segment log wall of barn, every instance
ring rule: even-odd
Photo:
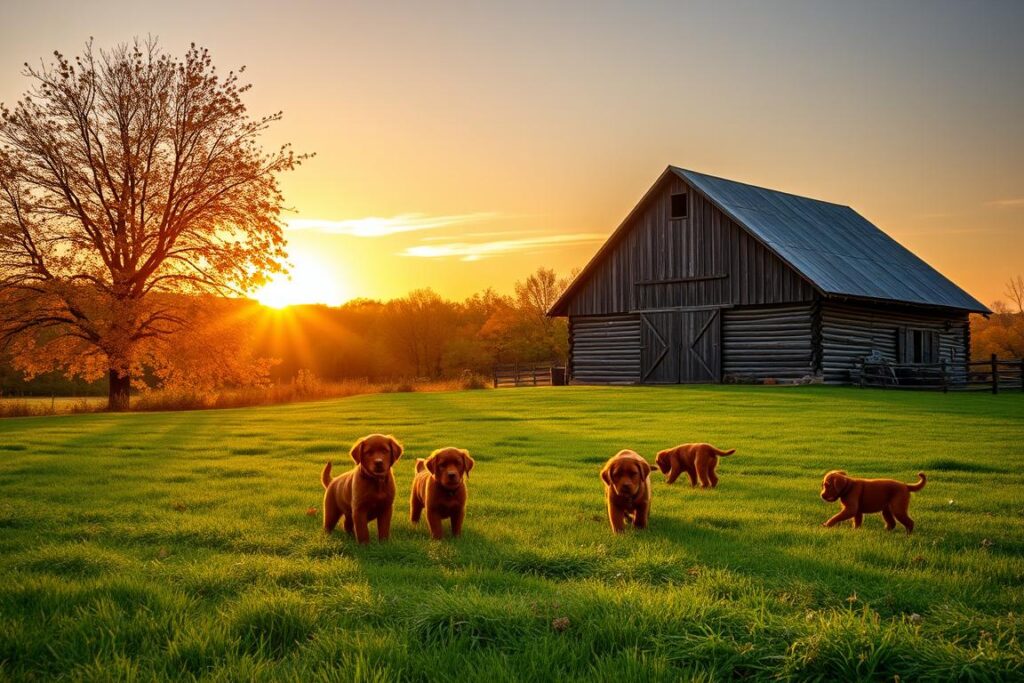
[[[621,314],[650,309],[707,306],[787,303],[810,301],[814,296],[814,289],[792,269],[681,179],[673,175],[666,178],[636,210],[628,220],[623,237],[599,258],[599,264],[568,304],[569,316]],[[689,198],[688,218],[671,220],[671,194],[686,192]]]
[[[800,379],[815,375],[812,335],[812,303],[789,306],[757,307],[740,307],[724,310],[722,322],[722,372],[723,382],[771,379],[787,380]]]
[[[572,382],[584,384],[628,384],[640,382],[641,332],[641,323],[638,316],[615,316],[611,317],[569,317],[570,350],[570,378]]]
[[[935,331],[939,333],[939,360],[955,365],[962,365],[967,358],[969,339],[968,313],[937,311],[933,313],[918,309],[903,309],[892,307],[857,305],[824,301],[821,308],[822,368],[825,383],[844,383],[860,381],[856,362],[876,350],[887,362],[898,362],[897,331],[902,327]]]

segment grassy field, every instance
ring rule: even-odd
[[[0,420],[0,679],[192,677],[225,680],[671,680],[745,677],[794,679],[1019,680],[1024,676],[1024,396],[918,394],[816,387],[560,388],[378,395],[266,408],[180,413],[78,415]],[[372,431],[393,432],[406,442],[407,454],[396,466],[399,494],[392,542],[360,548],[344,535],[321,535],[319,471],[325,458],[344,463],[352,440]],[[721,462],[717,491],[665,485],[656,474],[650,530],[613,537],[607,527],[598,468],[618,448],[631,447],[650,458],[657,448],[702,439],[739,451]],[[407,521],[407,494],[415,458],[448,444],[469,448],[476,459],[464,538],[434,543]],[[893,476],[909,482],[924,469],[930,482],[912,501],[915,534],[886,533],[876,514],[859,530],[818,526],[838,509],[818,499],[820,476],[835,466],[863,476]]]

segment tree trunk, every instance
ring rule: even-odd
[[[126,373],[122,376],[117,370],[111,369],[109,375],[108,410],[117,412],[129,410],[130,375]]]

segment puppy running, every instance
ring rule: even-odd
[[[379,541],[386,541],[389,536],[396,488],[391,466],[402,456],[403,447],[392,435],[372,434],[359,439],[349,452],[356,466],[351,470],[331,479],[332,462],[327,462],[321,477],[325,490],[323,528],[326,533],[331,533],[342,518],[346,533],[353,534],[361,545],[369,542],[368,522],[376,520]]]
[[[624,521],[629,520],[634,528],[643,529],[647,527],[651,501],[650,473],[651,465],[633,450],[622,450],[606,462],[601,472],[601,477],[605,484],[608,515],[613,532],[618,533],[624,531]]]
[[[889,479],[859,479],[848,476],[845,471],[831,471],[824,475],[820,497],[827,502],[843,501],[841,511],[823,523],[824,527],[831,527],[848,519],[852,519],[854,528],[859,528],[862,523],[863,515],[881,512],[885,522],[885,529],[891,531],[896,525],[897,519],[906,529],[908,534],[913,531],[914,523],[908,514],[910,499],[910,493],[919,491],[926,485],[926,475],[922,472],[918,473],[919,481],[913,485]]]
[[[699,479],[702,488],[716,487],[719,481],[716,471],[719,457],[733,454],[735,449],[724,451],[706,443],[691,443],[677,446],[673,448],[660,451],[656,457],[656,463],[661,472],[665,475],[667,484],[673,484],[684,470],[690,479],[691,485],[695,487]]]
[[[443,535],[443,519],[450,519],[452,535],[458,537],[461,533],[468,493],[465,480],[475,464],[467,450],[451,447],[436,449],[427,459],[417,459],[415,465],[416,472],[411,486],[410,503],[410,521],[418,524],[422,511],[426,509],[427,519],[432,539],[439,540]]]

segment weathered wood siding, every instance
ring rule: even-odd
[[[592,384],[620,383],[625,384],[637,383],[640,379],[641,327],[639,316],[616,316],[612,317],[569,317],[570,348],[570,378],[573,383]]]
[[[967,358],[969,339],[968,314],[955,312],[928,312],[921,309],[903,309],[892,307],[858,305],[825,301],[821,309],[822,339],[822,369],[826,383],[845,383],[858,381],[857,362],[875,350],[888,362],[898,362],[897,353],[898,348],[897,335],[900,328],[912,328],[936,331],[939,336],[939,360],[956,365],[962,364]]]
[[[786,380],[799,379],[814,374],[812,332],[812,304],[786,306],[733,308],[723,311],[722,332],[722,373],[724,381],[762,380],[770,378]]]
[[[636,211],[622,237],[601,259],[594,271],[568,304],[569,316],[618,314],[660,308],[787,303],[809,301],[815,296],[813,288],[782,261],[677,176],[668,176]],[[685,192],[689,195],[688,218],[671,221],[671,194]]]

